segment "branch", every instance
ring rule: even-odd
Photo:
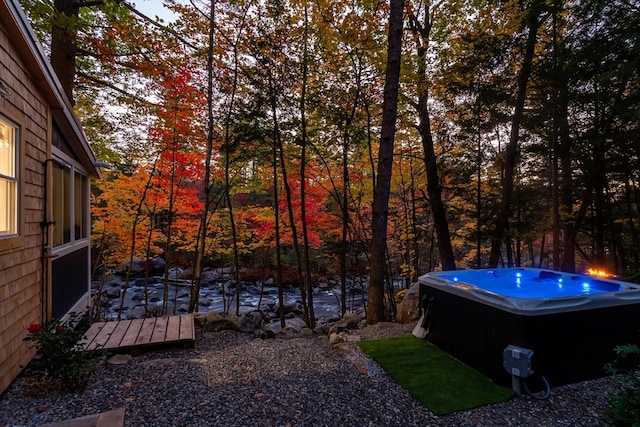
[[[188,47],[194,50],[198,50],[198,48],[190,42],[185,39],[176,31],[167,26],[166,26],[151,18],[139,11],[132,5],[125,1],[119,1],[134,14],[142,18],[147,22],[158,28],[171,34]]]
[[[159,105],[138,96],[130,93],[123,89],[118,87],[112,83],[103,80],[93,76],[91,76],[81,71],[77,71],[77,75],[100,86],[112,89],[118,93],[134,100],[144,105],[154,107]]]

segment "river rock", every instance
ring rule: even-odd
[[[407,290],[403,299],[397,306],[396,320],[398,323],[405,324],[415,323],[419,318],[419,283],[417,283]]]
[[[299,315],[303,314],[303,309],[302,304],[296,301],[287,301],[289,302],[284,302],[283,307],[283,308],[285,315],[291,313],[297,314]],[[273,310],[275,313],[279,313],[280,307],[281,306],[277,303],[274,308]]]
[[[259,339],[263,339],[263,340],[268,338],[268,334],[266,330],[260,329],[256,329],[253,333],[254,338]]]
[[[107,297],[112,298],[119,298],[121,294],[121,289],[118,287],[113,287],[105,290],[104,293]]]
[[[206,269],[202,272],[201,277],[201,282],[212,282],[220,280],[222,276],[220,273],[215,270],[207,269]]]
[[[184,277],[184,272],[185,271],[180,268],[172,268],[168,270],[168,277],[173,280],[180,279]]]

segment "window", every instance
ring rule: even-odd
[[[18,140],[17,142],[18,131],[17,127],[0,117],[0,237],[18,235],[18,163]]]
[[[53,206],[53,216],[54,220],[53,231],[53,243],[55,247],[71,241],[71,221],[70,223],[71,216],[70,193],[71,189],[70,182],[71,169],[65,165],[61,167],[54,163],[53,172],[53,198],[52,202]]]
[[[86,238],[88,237],[88,211],[87,206],[89,206],[88,196],[88,179],[87,177],[76,172],[74,175],[74,193],[75,191],[74,203],[75,217],[74,215],[75,229],[75,240]]]
[[[89,215],[88,208],[88,178],[77,170],[76,168],[54,162],[52,176],[53,198],[52,202],[54,223],[53,228],[53,245],[57,246],[88,238],[88,219]]]

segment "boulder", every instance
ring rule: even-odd
[[[113,287],[105,290],[104,293],[108,298],[119,298],[121,293],[121,291],[120,287]]]
[[[211,311],[206,314],[206,322],[204,325],[205,330],[209,332],[216,332],[224,330],[234,330],[238,331],[239,329],[236,323],[230,319],[223,317],[215,312]]]
[[[201,278],[201,282],[210,283],[218,280],[221,278],[221,274],[218,272],[214,270],[204,270],[202,273]]]
[[[345,336],[343,333],[332,332],[329,336],[329,343],[332,347],[333,346],[346,341]]]
[[[266,339],[270,337],[269,332],[263,329],[256,329],[253,333],[254,338],[259,339]],[[271,337],[273,337],[273,334],[271,334]]]
[[[244,333],[253,334],[256,329],[253,317],[251,317],[244,315],[237,316],[233,315],[229,315],[229,320],[233,322],[237,330]]]
[[[201,313],[197,312],[193,314],[193,317],[195,325],[200,326],[204,325],[206,322],[206,316]]]
[[[184,270],[180,268],[173,268],[169,269],[168,274],[169,279],[175,280],[183,278],[184,274]]]
[[[264,325],[264,320],[262,314],[258,311],[253,311],[245,314],[246,317],[253,320],[253,321],[255,328],[260,328]]]
[[[405,324],[415,323],[419,318],[419,283],[416,283],[406,292],[402,301],[397,306],[396,320],[398,323]]]
[[[343,332],[347,330],[357,329],[360,324],[360,318],[357,314],[353,313],[346,313],[340,320],[330,327],[328,332],[330,336],[333,333],[339,333]]]
[[[150,260],[150,264],[151,268],[155,275],[156,274],[160,274],[165,271],[164,270],[166,265],[166,263],[164,259],[159,257],[156,257]]]
[[[285,328],[281,328],[279,321],[275,321],[266,325],[264,329],[268,332],[270,331],[276,335],[281,334],[290,334],[299,333],[302,329],[308,327],[302,318],[297,317],[293,317],[295,318],[285,320]]]
[[[296,301],[288,301],[283,303],[283,308],[285,315],[291,313],[297,314],[301,314],[303,313],[303,309],[302,304]],[[278,303],[274,307],[273,311],[279,314],[280,307]]]

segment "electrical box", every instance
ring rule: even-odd
[[[532,363],[532,359],[534,352],[533,350],[512,345],[508,345],[503,352],[503,365],[506,371],[511,375],[524,378],[533,374]]]

